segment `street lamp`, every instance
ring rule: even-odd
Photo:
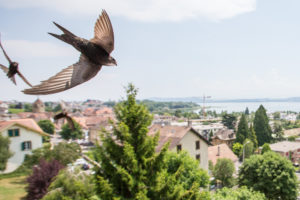
[[[250,143],[250,141],[247,141],[243,146],[243,161],[244,163],[245,155],[245,148],[246,144]]]

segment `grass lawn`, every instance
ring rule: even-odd
[[[19,200],[26,195],[25,189],[26,183],[25,185],[25,180],[26,176],[22,176],[18,177],[9,178],[1,179],[0,182],[0,200]]]

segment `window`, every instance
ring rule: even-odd
[[[21,143],[21,147],[22,151],[29,150],[33,149],[32,148],[32,144],[31,141],[26,141]]]
[[[195,142],[196,144],[196,150],[200,149],[200,141],[199,140]]]
[[[19,136],[19,129],[9,129],[8,132],[8,136],[10,137],[14,137]]]
[[[196,154],[196,161],[197,159],[200,163],[200,154]]]
[[[181,145],[177,145],[177,151],[181,151],[182,150],[182,146]]]

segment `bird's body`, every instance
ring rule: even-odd
[[[64,102],[62,100],[60,104],[62,110],[63,111],[57,114],[53,117],[56,121],[60,119],[66,119],[68,124],[72,131],[73,130],[74,132],[75,128],[75,125],[73,121],[72,117],[69,116]]]
[[[43,82],[39,85],[35,86],[30,89],[23,90],[24,94],[38,95],[51,94],[63,91],[69,89],[87,81],[94,77],[100,70],[103,65],[110,66],[117,65],[115,59],[109,55],[114,50],[114,36],[112,26],[109,18],[106,12],[104,10],[101,15],[96,22],[94,30],[95,34],[94,38],[90,40],[78,37],[63,27],[54,22],[54,24],[64,33],[60,35],[49,33],[51,35],[71,45],[81,53],[79,61],[63,70],[54,76]]]
[[[0,64],[0,68],[7,74],[8,78],[10,78],[15,85],[16,85],[15,75],[17,74],[18,75],[23,79],[23,81],[31,87],[33,87],[32,86],[22,74],[19,70],[18,68],[19,64],[16,62],[11,61],[11,60],[8,56],[2,45],[1,40],[0,41],[0,46],[5,56],[9,63],[9,67],[3,66],[5,65]]]

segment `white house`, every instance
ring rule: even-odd
[[[160,151],[163,146],[166,142],[170,142],[169,149],[174,152],[182,150],[186,150],[190,155],[192,157],[199,160],[199,164],[203,169],[208,170],[208,146],[210,143],[194,129],[192,127],[184,126],[175,126],[169,125],[163,126],[156,124],[149,128],[149,135],[155,135],[159,131],[160,135],[159,142],[158,141],[157,151]]]
[[[8,160],[6,169],[3,173],[8,173],[13,171],[19,167],[22,163],[26,154],[31,154],[31,150],[42,147],[42,136],[49,136],[47,133],[43,132],[36,122],[32,119],[26,118],[28,119],[18,119],[6,121],[0,121],[0,133],[5,137],[9,137],[10,141],[10,151],[13,152],[13,156]]]

